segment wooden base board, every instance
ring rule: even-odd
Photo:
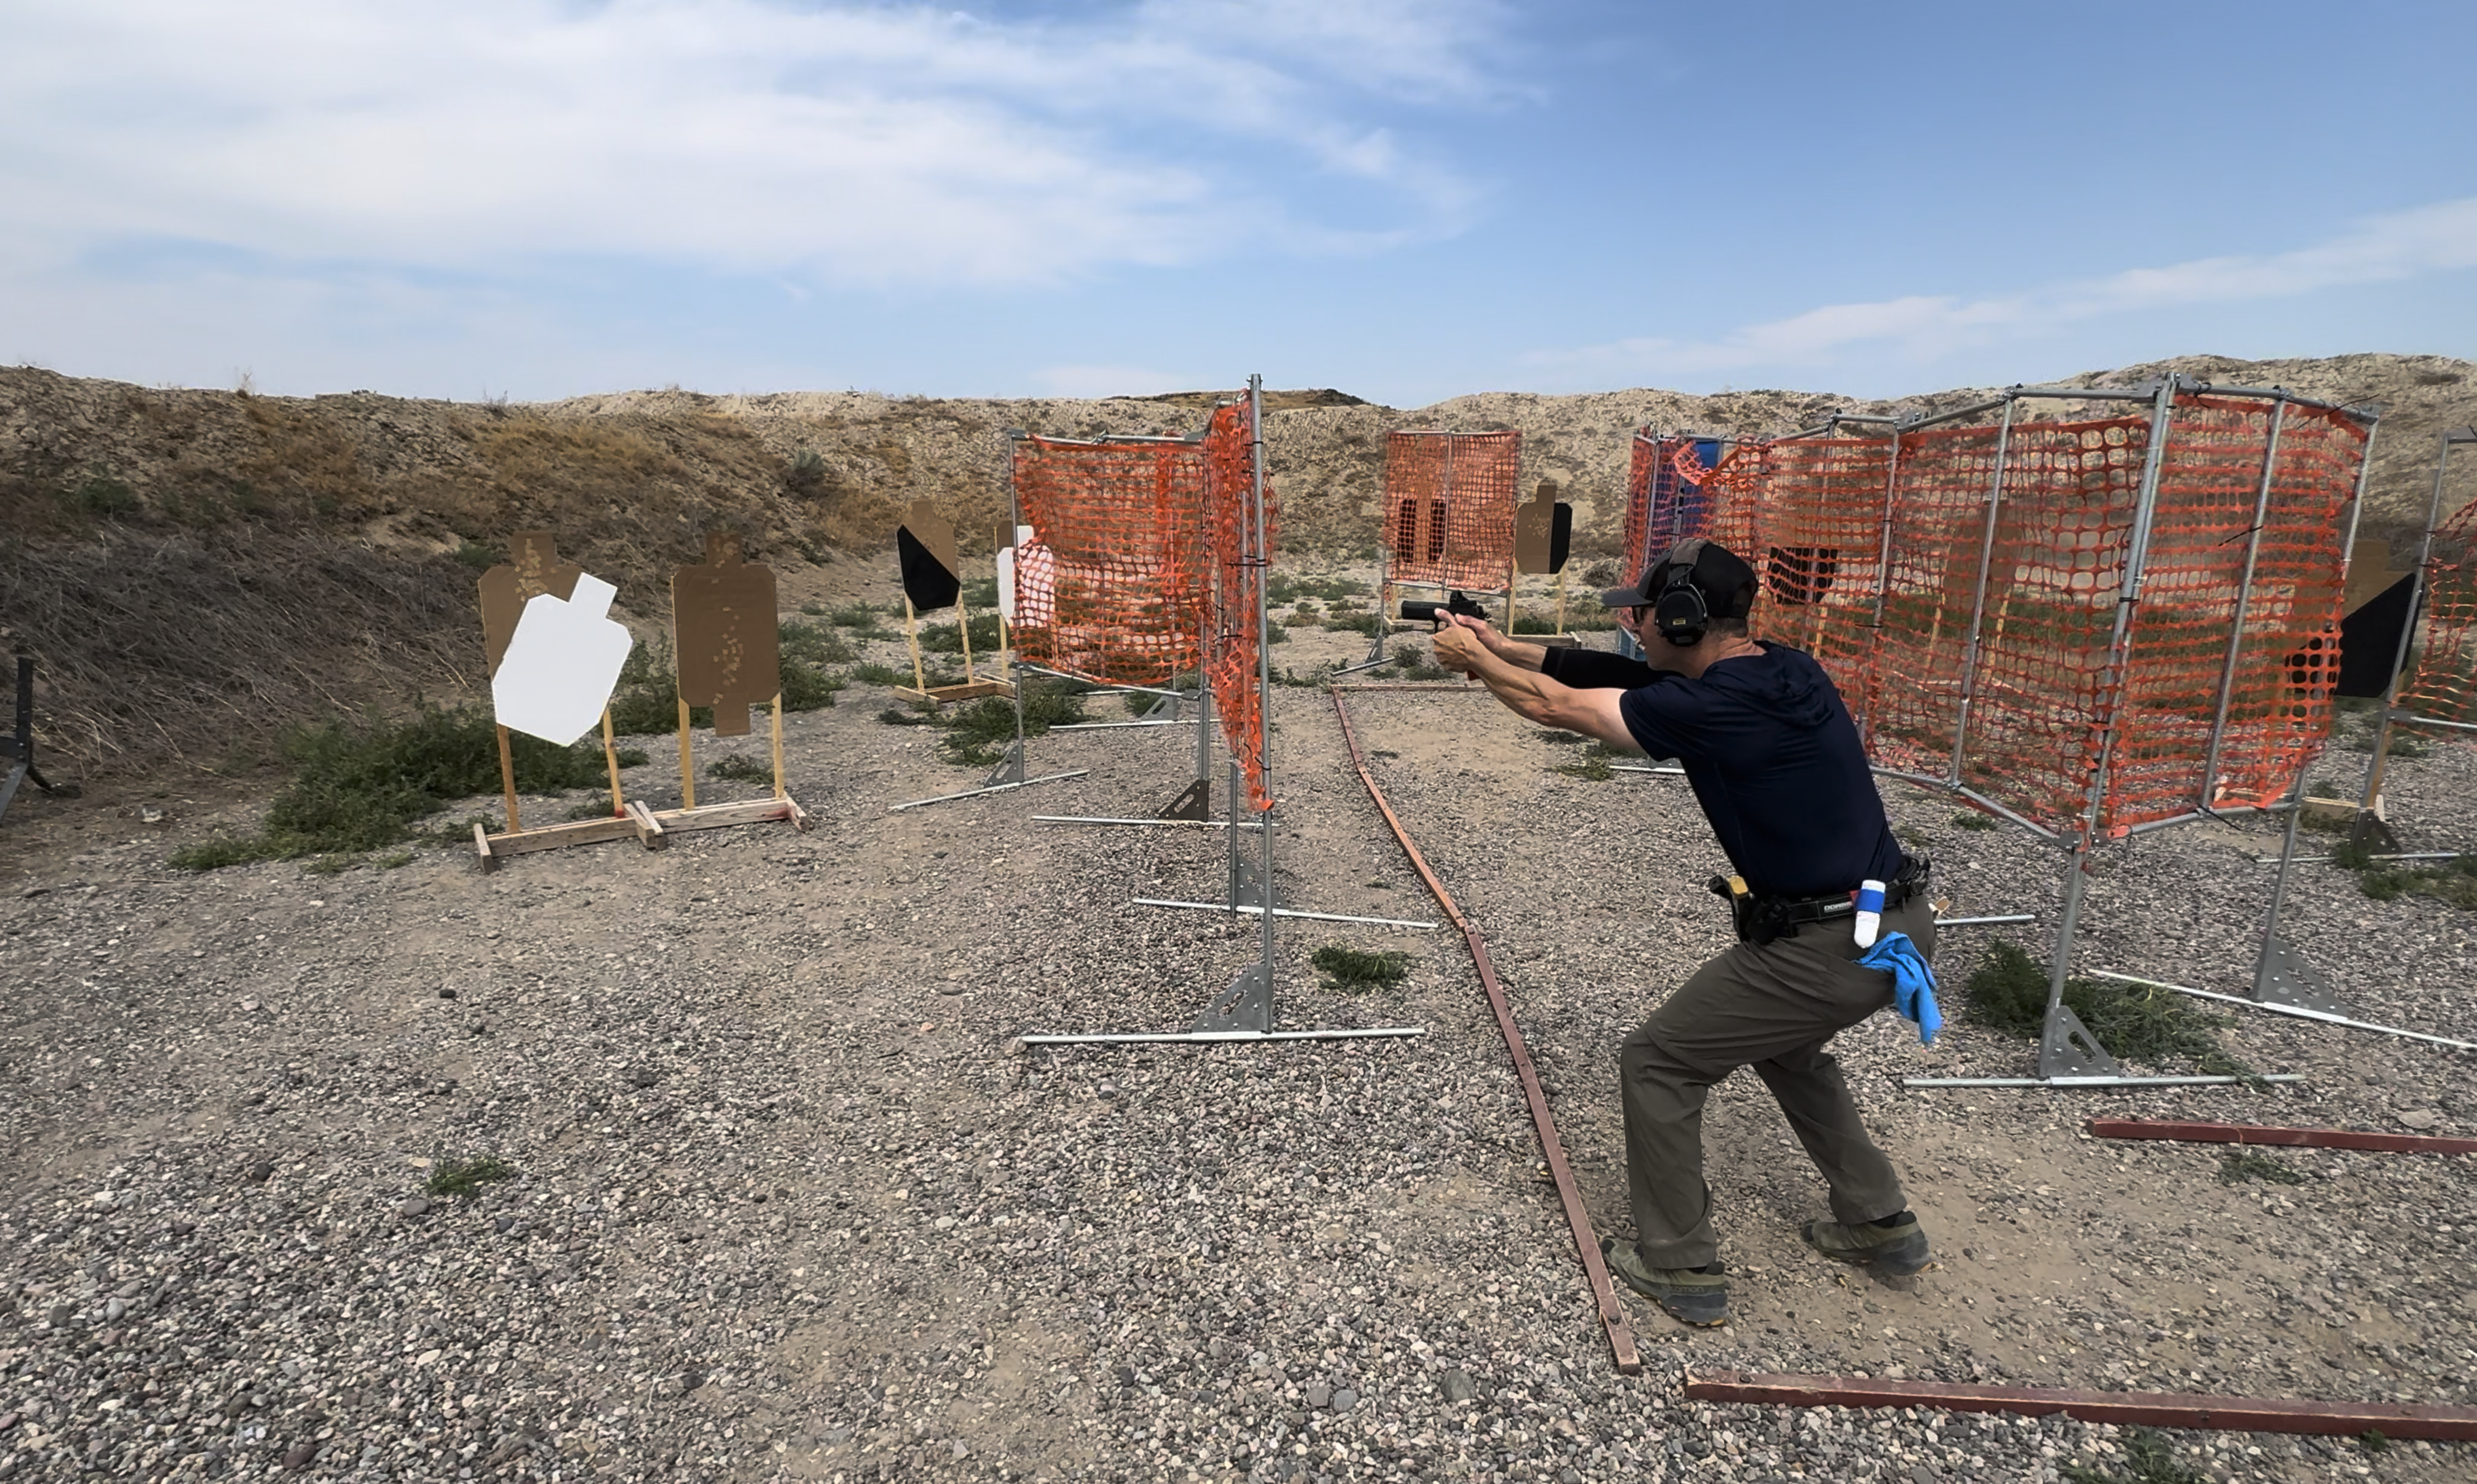
[[[995,695],[1013,695],[1013,688],[1011,682],[1000,680],[979,679],[952,685],[929,687],[925,689],[898,686],[888,687],[893,694],[910,699],[942,704]]]
[[[792,799],[786,797],[654,811],[632,800],[625,815],[565,823],[534,829],[492,834],[478,823],[473,827],[477,853],[485,872],[495,871],[509,855],[634,837],[647,850],[662,849],[672,833],[782,820],[804,831],[811,827],[810,817]]]
[[[2361,805],[2355,801],[2331,799],[2308,795],[2301,801],[2307,818],[2346,825],[2361,812]],[[2387,822],[2386,800],[2378,798],[2371,811],[2375,818]]]

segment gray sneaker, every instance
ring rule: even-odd
[[[1852,1226],[1830,1221],[1813,1221],[1802,1224],[1801,1235],[1812,1249],[1838,1261],[1869,1266],[1889,1276],[1909,1276],[1932,1265],[1931,1245],[1913,1214],[1903,1211],[1888,1226],[1869,1221]]]
[[[1707,1327],[1725,1323],[1727,1320],[1727,1283],[1721,1265],[1715,1261],[1704,1269],[1661,1269],[1648,1266],[1635,1242],[1604,1238],[1602,1247],[1610,1271],[1634,1291],[1652,1300],[1679,1323]]]

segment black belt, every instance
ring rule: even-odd
[[[1740,940],[1761,945],[1792,934],[1806,925],[1854,915],[1856,908],[1854,891],[1797,898],[1735,893],[1728,878],[1714,877],[1708,885],[1732,905],[1734,925]],[[1931,862],[1925,856],[1910,855],[1885,889],[1885,910],[1896,909],[1926,890],[1931,878]]]

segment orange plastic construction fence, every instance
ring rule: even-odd
[[[1278,508],[1270,477],[1264,479],[1261,548],[1254,505],[1259,443],[1251,405],[1243,402],[1217,408],[1204,438],[1209,473],[1205,523],[1213,577],[1210,654],[1206,668],[1226,746],[1240,767],[1243,786],[1255,810],[1273,807],[1267,779],[1261,644],[1268,577],[1278,525]]]
[[[1199,667],[1199,640],[1208,623],[1212,572],[1205,547],[1208,459],[1203,444],[1180,441],[1085,441],[1025,436],[1013,445],[1013,474],[1020,516],[1035,532],[1016,558],[1016,646],[1029,662],[1097,682],[1160,685]]]
[[[1729,445],[1722,440],[1654,434],[1639,429],[1632,445],[1620,576],[1628,580],[1639,578],[1658,556],[1684,539],[1706,535],[1713,504],[1703,487],[1714,464],[1723,458]]]
[[[2477,501],[2471,502],[2436,525],[2424,563],[2421,641],[2402,680],[2395,699],[2398,706],[2428,719],[2477,725]]]
[[[1717,502],[1709,533],[1754,562],[1762,578],[1754,631],[1811,651],[1834,677],[1880,767],[1964,788],[2054,833],[2114,835],[2200,810],[2274,804],[2327,738],[2339,659],[2340,515],[2353,494],[2368,434],[2347,412],[2287,401],[2178,390],[2158,429],[2158,488],[2144,522],[2141,488],[2154,435],[2152,413],[2053,421],[2014,420],[1904,430],[1890,438],[1816,437],[1740,445],[1703,482]],[[2116,617],[2131,577],[2134,597],[2119,642]]]
[[[1515,509],[1518,498],[1520,433],[1461,433],[1424,431],[1389,433],[1383,503],[1388,584],[1408,583],[1494,591],[1505,590],[1513,581]]]

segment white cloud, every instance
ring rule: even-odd
[[[1316,6],[1302,0],[1154,0],[1088,23],[991,21],[950,11],[766,0],[432,0],[414,7],[294,0],[204,7],[186,0],[0,1],[0,235],[63,262],[129,242],[207,244],[285,261],[341,260],[473,273],[556,259],[650,260],[744,271],[795,271],[840,283],[986,283],[1051,280],[1112,264],[1178,264],[1251,248],[1347,252],[1456,229],[1476,193],[1452,166],[1406,146],[1381,120],[1408,103],[1490,106],[1508,95],[1487,76],[1502,16],[1489,0]],[[1353,185],[1355,213],[1375,204],[1376,228],[1327,225],[1298,186],[1320,176]]]
[[[1696,341],[1646,336],[1584,348],[1532,352],[1521,359],[1529,365],[1605,375],[1664,376],[1823,368],[1842,364],[1847,352],[1863,349],[1871,359],[1924,363],[1957,352],[2047,336],[2082,321],[2187,307],[2298,296],[2325,289],[2477,267],[2477,197],[2446,201],[2364,220],[2326,241],[2284,254],[2214,258],[2064,283],[1979,300],[1933,295],[1822,307],[1789,318],[1748,326],[1714,340]]]

